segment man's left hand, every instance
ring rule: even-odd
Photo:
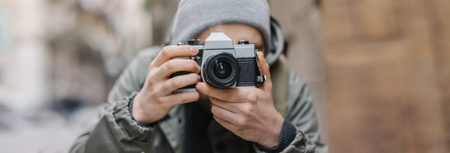
[[[274,106],[272,92],[272,84],[270,74],[269,66],[266,61],[262,52],[258,52],[259,60],[259,65],[263,73],[267,76],[265,83],[257,87],[259,88],[241,88],[219,89],[205,83],[197,83],[196,89],[209,97],[212,104],[211,111],[216,121],[235,134],[246,140],[255,142],[266,147],[272,147],[278,144],[281,129],[284,119],[282,115],[278,113]]]

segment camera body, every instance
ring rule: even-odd
[[[248,41],[242,40],[236,45],[233,45],[233,40],[222,32],[211,32],[203,45],[200,44],[200,40],[194,40],[192,39],[188,41],[188,45],[192,45],[198,48],[199,52],[196,56],[188,57],[178,57],[181,58],[194,59],[201,68],[200,77],[201,75],[201,82],[205,82],[215,87],[220,88],[254,87],[256,87],[256,83],[264,83],[265,79],[260,70],[258,64],[257,51],[254,44],[249,44]],[[182,92],[195,91],[195,85],[190,85],[176,90],[173,92]],[[170,77],[187,74],[192,72],[179,71],[173,74]],[[177,45],[184,45],[182,42]]]

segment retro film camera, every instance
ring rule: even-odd
[[[194,59],[201,68],[200,77],[201,75],[201,82],[205,82],[215,87],[220,88],[252,87],[256,87],[257,82],[262,84],[265,82],[266,76],[262,74],[258,64],[257,49],[255,51],[255,45],[243,40],[239,41],[238,45],[233,45],[233,40],[222,32],[211,32],[203,46],[200,43],[200,39],[196,40],[192,39],[188,41],[188,45],[192,45],[198,48],[199,52],[196,56],[188,57],[178,57],[181,58]],[[176,90],[173,92],[182,92],[195,91],[195,85],[190,85]],[[180,75],[184,75],[192,72],[181,71],[173,74],[169,77],[174,77]],[[184,45],[184,43],[178,43],[178,45]]]

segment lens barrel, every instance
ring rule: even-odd
[[[231,54],[226,52],[220,52],[220,53],[209,56],[206,60],[203,66],[203,70],[202,74],[205,79],[204,81],[218,88],[229,88],[234,86],[239,76],[240,69],[239,64],[235,57]]]

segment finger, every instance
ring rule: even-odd
[[[214,119],[220,124],[227,129],[231,131],[236,131],[237,127],[237,126],[234,125],[229,122],[218,117],[214,115],[213,114]]]
[[[198,83],[200,80],[200,76],[196,73],[192,73],[185,75],[177,76],[173,78],[169,79],[162,84],[163,85],[161,93],[165,95],[171,93],[175,90],[186,86]]]
[[[270,77],[270,68],[264,56],[263,52],[259,51],[257,55],[258,55],[259,61],[259,63],[258,63],[260,67],[263,74],[266,75],[267,79],[271,78]]]
[[[156,77],[153,79],[162,79],[167,77],[176,72],[181,71],[187,71],[195,73],[199,73],[200,71],[200,67],[195,61],[187,59],[174,59],[170,60],[159,67],[158,70],[155,75]]]
[[[264,89],[262,90],[271,90],[272,86],[270,71],[270,68],[264,56],[263,52],[259,51],[257,55],[258,55],[259,61],[259,67],[260,67],[262,72],[266,77],[265,83],[260,86]]]
[[[218,106],[231,112],[235,113],[239,112],[239,108],[240,104],[245,104],[243,103],[236,103],[223,101],[213,97],[210,97],[210,100],[212,104]]]
[[[211,111],[213,115],[218,117],[229,122],[230,123],[236,126],[240,124],[239,120],[243,118],[239,116],[239,115],[213,104],[211,108]]]
[[[199,93],[197,91],[193,91],[191,92],[187,92],[172,94],[166,97],[164,97],[164,101],[166,101],[170,103],[170,105],[175,106],[186,103],[197,101],[199,98]]]
[[[217,88],[205,83],[201,82],[198,82],[196,86],[197,90],[208,96],[216,98],[222,100],[230,102],[245,102],[256,101],[256,97],[254,89],[257,89],[255,88],[235,88],[221,89]]]
[[[198,54],[198,48],[191,46],[187,45],[185,46],[167,46],[162,49],[159,53],[155,59],[152,63],[151,66],[158,67],[160,66],[171,59],[177,57],[182,57],[193,56],[197,54]]]

